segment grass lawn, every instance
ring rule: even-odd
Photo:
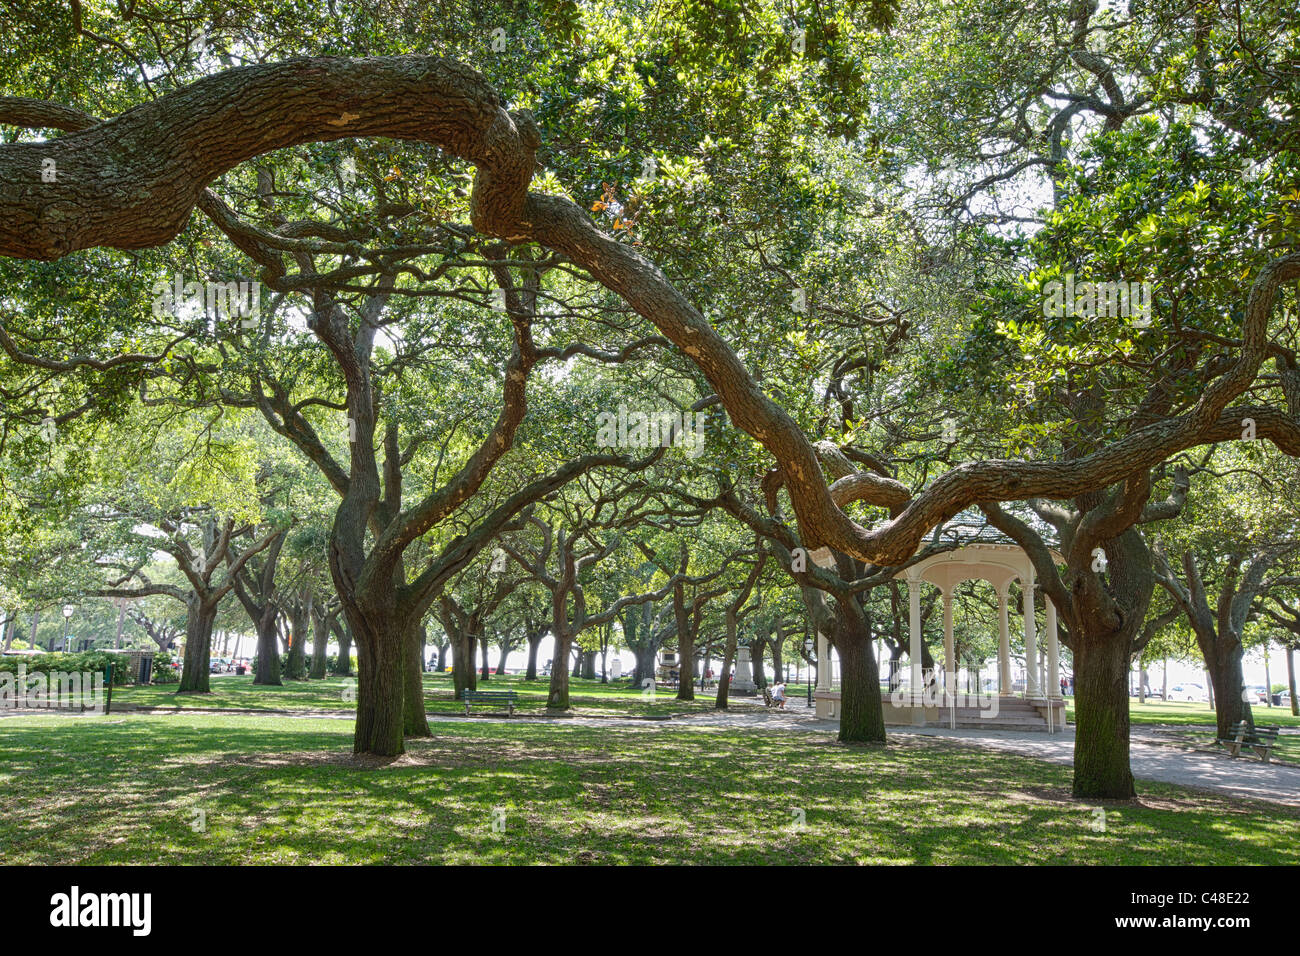
[[[337,677],[310,681],[286,681],[282,687],[253,686],[251,676],[213,675],[211,694],[175,694],[177,685],[127,686],[114,689],[113,707],[182,709],[207,708],[301,712],[355,712],[355,684]],[[573,714],[596,716],[630,715],[641,716],[663,716],[712,710],[714,692],[697,692],[697,699],[692,702],[675,701],[675,690],[661,688],[653,698],[643,697],[642,692],[623,683],[613,685],[570,677],[570,695]],[[480,690],[514,690],[519,696],[516,714],[544,714],[548,687],[547,680],[528,682],[518,675],[500,675],[480,684]],[[425,674],[426,708],[429,713],[464,713],[464,706],[455,702],[450,674]]]
[[[1213,728],[1200,728],[1181,727],[1167,732],[1166,737],[1186,745],[1203,749],[1214,746],[1217,735]],[[1272,758],[1295,764],[1300,766],[1300,733],[1283,729],[1279,735],[1272,752]],[[1253,750],[1243,749],[1243,759],[1254,760],[1259,759]],[[1265,723],[1261,718],[1258,723]]]
[[[1130,720],[1132,724],[1163,725],[1183,728],[1168,735],[1169,739],[1197,747],[1210,747],[1214,745],[1217,735],[1214,713],[1205,702],[1168,701],[1150,700],[1141,705],[1134,698],[1130,702]],[[1285,761],[1300,764],[1300,717],[1292,716],[1288,707],[1268,707],[1264,705],[1252,705],[1252,712],[1257,725],[1278,725],[1281,730],[1274,752],[1275,756]],[[1066,698],[1067,720],[1074,723],[1074,698]],[[1251,751],[1245,759],[1257,759]]]
[[[1145,782],[1138,802],[1107,804],[1103,832],[1093,806],[1069,797],[1070,768],[930,739],[880,747],[846,747],[817,734],[687,729],[676,723],[592,727],[522,721],[437,723],[431,739],[411,741],[408,754],[392,762],[359,762],[350,755],[351,723],[346,719],[180,713],[99,716],[20,716],[0,719],[0,859],[12,864],[87,863],[651,863],[993,863],[1300,864],[1300,810]],[[496,809],[503,813],[504,832],[492,828]]]
[[[1168,701],[1150,700],[1140,705],[1135,697],[1130,702],[1130,722],[1136,724],[1202,725],[1212,729],[1215,724],[1215,712],[1204,702]],[[1252,710],[1256,723],[1266,725],[1278,725],[1284,728],[1300,728],[1300,717],[1291,716],[1289,707],[1268,707],[1264,705],[1253,705]],[[1067,717],[1074,722],[1074,697],[1066,698]]]

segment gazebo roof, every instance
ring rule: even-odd
[[[1019,580],[1023,585],[1034,581],[1032,565],[1027,555],[1018,545],[983,542],[963,546],[955,550],[934,555],[897,573],[894,578],[927,581],[947,592],[963,581],[976,579],[989,581],[1002,593],[1013,580]],[[1063,558],[1053,550],[1053,557],[1063,562]]]
[[[925,580],[947,592],[963,581],[975,579],[990,581],[1001,593],[1015,579],[1024,584],[1034,581],[1033,565],[1024,550],[1009,537],[985,522],[975,520],[973,515],[962,513],[945,525],[938,537],[939,542],[960,544],[955,550],[934,555],[897,573],[895,579]],[[1057,563],[1064,563],[1064,557],[1054,548],[1049,548]]]

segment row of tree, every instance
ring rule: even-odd
[[[504,5],[354,4],[342,12],[268,3],[59,4],[49,0],[6,11],[0,127],[0,331],[5,527],[21,555],[58,542],[119,572],[102,590],[143,587],[150,550],[169,550],[183,576],[188,629],[201,636],[225,592],[266,608],[255,581],[315,507],[329,523],[303,574],[325,573],[359,654],[358,752],[399,754],[404,736],[427,733],[420,682],[424,621],[483,610],[454,599],[455,584],[496,549],[551,596],[549,625],[561,647],[671,594],[677,639],[688,655],[697,619],[688,596],[720,574],[727,654],[765,575],[784,575],[843,661],[843,740],[884,740],[873,624],[899,569],[944,546],[949,521],[977,513],[1030,554],[1041,590],[1058,609],[1077,684],[1076,794],[1129,797],[1127,669],[1178,606],[1226,699],[1240,673],[1240,640],[1253,615],[1280,628],[1289,620],[1294,461],[1300,450],[1300,367],[1296,359],[1297,181],[1288,62],[1300,36],[1293,13],[1261,0],[1220,13],[1202,4],[980,3],[682,4],[667,13],[617,2]],[[596,421],[620,408],[704,412],[703,452],[596,440]],[[617,556],[645,562],[643,585],[594,599],[590,575]],[[261,281],[259,308],[228,315],[206,289],[241,278]],[[268,428],[293,452],[238,454],[242,434]],[[124,514],[155,508],[145,542]],[[82,526],[120,539],[82,550]]]

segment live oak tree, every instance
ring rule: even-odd
[[[1268,319],[1278,287],[1298,273],[1294,256],[1238,257],[1256,280],[1251,290],[1220,288],[1204,299],[1242,303],[1239,320],[1212,328],[1191,359],[1201,387],[1196,400],[1161,397],[1161,379],[1155,378],[1152,402],[1128,429],[1104,429],[1073,445],[1079,453],[1050,461],[997,458],[963,463],[935,477],[914,493],[869,470],[857,472],[836,501],[803,427],[763,391],[727,341],[631,243],[602,233],[578,205],[551,193],[529,193],[541,133],[528,112],[505,109],[496,93],[475,74],[447,61],[417,57],[350,61],[325,58],[246,67],[215,74],[103,124],[41,102],[10,103],[2,119],[22,125],[75,130],[47,143],[18,142],[0,149],[0,254],[49,260],[91,247],[141,248],[171,241],[196,205],[219,221],[226,214],[204,187],[240,163],[281,147],[353,136],[385,136],[433,143],[477,166],[470,202],[471,220],[478,233],[556,251],[627,302],[696,364],[738,427],[754,438],[776,462],[804,543],[886,568],[908,560],[930,528],[975,503],[1034,499],[1083,502],[1097,517],[1079,539],[1099,547],[1127,532],[1122,521],[1143,510],[1151,470],[1180,450],[1236,432],[1247,409],[1263,437],[1295,447],[1294,403],[1228,408],[1252,384],[1269,349]],[[1084,590],[1075,621],[1081,633],[1093,616],[1109,624],[1095,643],[1108,675],[1096,684],[1097,710],[1080,719],[1086,766],[1075,782],[1080,795],[1124,795],[1132,789],[1116,729],[1101,717],[1118,705],[1109,674],[1112,661],[1128,657],[1115,630],[1116,612],[1083,571],[1080,553],[1069,577]],[[268,237],[231,225],[232,239],[262,267],[268,287],[285,278],[265,249],[295,237]],[[1104,117],[1127,110],[1081,49],[1068,58],[1091,75],[1106,95],[1092,111]],[[854,499],[889,511],[862,524],[843,510]],[[1074,613],[1044,567],[1039,576],[1067,619]],[[67,177],[44,184],[35,175],[47,158]],[[229,118],[219,131],[199,121],[209,115]],[[108,151],[132,161],[110,167],[101,159]],[[384,732],[378,751],[394,748],[392,732]],[[371,750],[370,733],[362,733],[357,746]],[[1285,387],[1291,370],[1284,363],[1279,374]],[[1140,600],[1124,613],[1140,612]]]
[[[477,689],[478,678],[474,667],[475,649],[485,632],[487,621],[504,601],[523,583],[521,576],[506,566],[505,552],[496,546],[488,556],[467,568],[443,589],[438,598],[437,614],[451,647],[454,697],[462,700],[465,691]],[[527,679],[535,679],[535,648],[530,657],[533,676]]]
[[[259,492],[271,473],[261,467],[270,450],[260,443],[257,431],[238,421],[203,421],[190,416],[159,416],[150,409],[139,409],[121,422],[111,440],[87,430],[69,447],[78,463],[77,471],[59,478],[60,495],[48,498],[39,509],[46,521],[65,523],[83,542],[73,558],[88,576],[78,590],[83,594],[120,600],[155,595],[170,597],[185,607],[185,658],[179,692],[206,692],[209,688],[209,663],[213,628],[223,599],[229,594],[239,569],[283,532],[284,514],[265,522]],[[177,573],[160,579],[153,574],[156,553],[169,554]]]
[[[509,537],[502,541],[503,551],[551,595],[550,632],[554,640],[552,669],[546,707],[561,710],[570,708],[568,657],[585,629],[601,627],[617,620],[626,607],[662,600],[684,577],[678,574],[671,577],[655,590],[620,596],[599,610],[588,605],[588,589],[601,564],[629,545],[627,537],[639,525],[650,522],[655,516],[674,511],[671,502],[666,503],[639,479],[637,473],[661,457],[662,449],[637,463],[633,472],[590,473],[528,521],[528,539]]]
[[[676,699],[686,701],[695,700],[693,676],[696,660],[700,651],[699,640],[706,614],[715,600],[728,592],[731,583],[726,579],[734,566],[743,563],[747,549],[700,548],[698,539],[654,542],[637,541],[637,547],[650,564],[657,568],[662,576],[672,580],[671,601],[664,609],[672,615],[662,630],[655,630],[655,622],[643,617],[641,626],[649,625],[649,633],[642,635],[636,673],[639,686],[647,686],[646,681],[657,681],[654,650],[670,638],[675,638],[679,679]],[[693,503],[704,511],[710,510],[710,503],[697,500]]]
[[[1300,701],[1297,697],[1297,685],[1295,663],[1295,653],[1300,647],[1300,600],[1296,599],[1296,586],[1300,584],[1300,578],[1292,575],[1287,587],[1273,590],[1259,603],[1265,626],[1271,629],[1279,627],[1283,633],[1275,639],[1281,644],[1286,656],[1290,708],[1293,715],[1300,715]]]
[[[1001,315],[1002,327],[1023,350],[1021,368],[1003,376],[1030,411],[1015,427],[1015,442],[1042,457],[1057,454],[1043,438],[1059,436],[1067,458],[1084,461],[1119,435],[1107,419],[1139,429],[1156,420],[1203,420],[1202,441],[1262,435],[1249,408],[1227,412],[1221,400],[1195,401],[1208,383],[1235,399],[1251,387],[1265,357],[1276,365],[1267,413],[1280,417],[1280,446],[1296,453],[1291,435],[1297,410],[1292,320],[1269,321],[1274,296],[1295,274],[1294,225],[1273,175],[1294,167],[1291,145],[1261,103],[1276,61],[1259,50],[1254,28],[1294,35],[1266,4],[1246,4],[1236,29],[1195,9],[1132,8],[1130,15],[1102,14],[1094,4],[1032,5],[1005,20],[974,3],[934,11],[930,44],[999,80],[941,88],[942,71],[906,70],[907,63],[945,62],[924,45],[904,58],[894,82],[918,93],[913,108],[901,102],[903,122],[919,121],[923,135],[890,142],[900,154],[923,155],[951,220],[994,225],[1008,231],[1021,221],[1047,223],[1033,257],[1040,267],[1030,286],[1071,271],[1091,278],[1150,277],[1158,289],[1155,332],[1099,331],[1095,308],[1049,320]],[[1049,560],[1034,562],[1045,591],[1064,612],[1066,643],[1074,649],[1078,698],[1075,793],[1088,796],[1128,796],[1126,667],[1141,636],[1150,594],[1150,555],[1131,525],[1147,511],[1142,464],[1121,484],[1075,497],[1036,507],[1076,543],[1063,583]],[[1023,192],[1005,185],[1025,181],[1034,169],[1041,169],[1052,196],[1048,217],[1023,207]],[[984,374],[998,359],[977,326],[963,351]],[[1090,562],[1073,531],[1106,525],[1101,559]],[[1121,398],[1125,370],[1140,371],[1132,398]],[[995,49],[990,58],[967,59],[960,50]],[[1224,70],[1224,63],[1251,63],[1242,71]],[[935,92],[952,108],[933,109]],[[1245,329],[1258,328],[1253,350]],[[1175,499],[1160,507],[1173,516]]]
[[[1158,582],[1168,591],[1190,627],[1211,680],[1219,736],[1226,739],[1239,721],[1254,722],[1241,665],[1248,643],[1247,622],[1258,615],[1266,597],[1286,580],[1285,568],[1300,551],[1300,542],[1294,486],[1295,461],[1272,454],[1258,444],[1238,443],[1209,455],[1192,480],[1203,486],[1191,495],[1185,522],[1170,530],[1153,548]]]

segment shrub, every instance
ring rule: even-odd
[[[130,673],[127,656],[103,651],[93,650],[77,653],[49,653],[33,656],[12,656],[0,657],[0,670],[16,674],[20,663],[24,664],[28,673],[48,673],[52,671],[75,672],[104,672],[109,663],[113,663],[113,685],[117,686],[125,684],[135,676]]]
[[[152,682],[157,684],[174,683],[179,682],[179,676],[173,666],[173,658],[170,653],[163,651],[155,654],[153,661]]]

